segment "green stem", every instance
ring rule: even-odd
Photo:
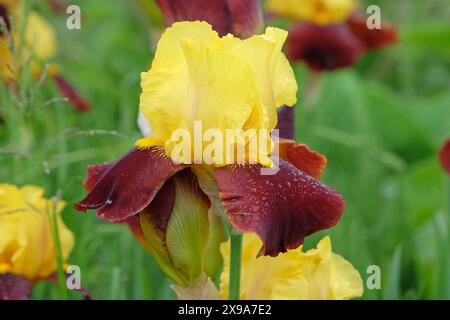
[[[66,286],[66,279],[64,270],[63,261],[62,249],[60,239],[57,215],[57,205],[58,201],[56,199],[52,204],[51,216],[53,228],[53,234],[55,246],[55,251],[57,266],[58,281],[59,285],[60,297],[63,300],[67,300],[68,296]]]
[[[229,290],[229,300],[238,300],[240,296],[240,289],[241,267],[242,245],[242,234],[234,230],[230,231],[230,267]]]

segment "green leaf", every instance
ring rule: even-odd
[[[400,282],[402,258],[402,249],[398,245],[392,257],[388,275],[387,286],[386,290],[384,292],[383,298],[392,300],[396,299],[400,299]]]

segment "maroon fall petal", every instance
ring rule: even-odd
[[[439,154],[439,159],[442,166],[445,171],[450,175],[450,138],[442,147]]]
[[[279,137],[281,138],[290,139],[294,139],[294,108],[292,107],[287,106],[283,106],[278,112],[278,121],[277,128],[279,131]]]
[[[94,186],[97,182],[103,175],[105,173],[114,166],[115,162],[110,162],[112,163],[106,163],[98,165],[92,165],[88,166],[88,174],[87,178],[83,181],[83,186],[88,192],[91,191]]]
[[[377,50],[394,43],[397,41],[397,31],[395,25],[388,23],[384,23],[381,25],[381,29],[369,29],[367,26],[367,17],[364,13],[359,11],[354,11],[347,22],[347,24],[354,35],[361,43],[365,50]]]
[[[330,228],[337,223],[344,209],[344,200],[340,194],[299,170],[295,166],[281,159],[278,173],[274,175],[260,175],[261,166],[229,166],[216,169],[215,176],[220,192],[220,197],[229,219],[236,228],[243,232],[256,232],[264,243],[259,255],[277,256],[281,252],[296,248],[303,243],[304,237],[320,230]]]
[[[195,20],[205,21],[212,25],[214,30],[218,32],[221,36],[225,35],[231,31],[231,14],[230,9],[226,0],[192,0],[188,1],[184,0],[156,0],[156,2],[162,11],[164,15],[166,25],[169,26],[178,21],[197,21]]]
[[[9,273],[5,274],[0,274],[0,300],[28,300],[32,289],[32,282],[28,279],[24,277],[14,274]]]
[[[169,220],[175,203],[175,187],[174,180],[177,177],[182,176],[182,173],[189,170],[185,170],[177,174],[169,179],[164,185],[153,201],[138,215],[145,214],[152,223],[161,235],[165,238],[165,233],[167,226]],[[134,234],[139,238],[140,236],[143,237],[143,232],[140,227],[139,216],[135,216],[137,217],[137,223],[133,221],[130,226]]]
[[[261,29],[263,25],[263,16],[262,11],[260,5],[260,0],[228,0],[229,7],[231,12],[232,21],[231,32],[236,36],[243,38],[247,38],[255,34],[258,34]]]
[[[163,148],[159,147],[153,147],[146,150],[133,149],[129,153],[119,160],[113,163],[106,171],[102,174],[100,168],[88,170],[90,175],[86,180],[85,184],[89,187],[97,180],[88,194],[83,200],[75,205],[75,209],[82,211],[89,209],[96,209],[98,217],[110,221],[122,221],[138,213],[149,205],[166,180],[174,174],[185,167],[185,165],[178,165],[165,155]]]
[[[319,71],[333,70],[350,66],[356,63],[362,53],[362,49],[358,40],[350,31],[349,27],[346,25],[335,24],[322,26],[306,22],[299,22],[293,26],[289,33],[287,43],[287,56],[292,61],[304,61],[312,70]]]
[[[77,110],[85,112],[90,110],[90,103],[80,96],[69,82],[59,75],[55,75],[53,78],[60,94],[68,99],[71,105],[73,105]]]
[[[296,168],[313,177],[319,180],[321,177],[323,172],[327,165],[327,161],[326,157],[321,154],[310,149],[308,145],[297,142],[293,140],[284,139],[280,139],[279,144],[279,157],[295,166]]]

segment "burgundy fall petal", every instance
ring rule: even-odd
[[[369,29],[367,26],[367,17],[364,13],[359,11],[355,11],[350,17],[347,23],[351,31],[355,36],[361,43],[365,50],[377,50],[394,43],[397,41],[397,31],[395,25],[388,23],[384,23],[381,25],[381,29]]]
[[[442,147],[439,154],[439,159],[442,166],[445,171],[450,175],[450,138]]]
[[[294,107],[284,106],[278,111],[278,118],[277,129],[279,129],[279,137],[281,138],[290,139],[294,139]]]
[[[83,181],[83,186],[88,192],[91,191],[97,182],[103,175],[105,173],[112,167],[113,167],[115,163],[111,162],[112,163],[106,163],[98,165],[92,165],[88,166],[88,174],[87,178]]]
[[[32,282],[28,279],[24,277],[10,273],[5,274],[0,274],[0,300],[28,300],[32,289]]]
[[[81,111],[89,111],[90,109],[90,105],[88,101],[87,101],[79,95],[69,82],[68,82],[62,77],[58,75],[54,75],[53,78],[58,89],[58,90],[62,96],[67,98],[71,104],[72,105],[78,110]]]
[[[77,210],[84,211],[88,209],[97,209],[97,217],[110,221],[121,221],[138,213],[149,205],[166,180],[174,174],[185,167],[185,165],[178,165],[165,155],[163,148],[159,147],[153,147],[146,150],[133,149],[129,153],[119,160],[113,163],[111,167],[102,174],[97,173],[102,170],[91,169],[92,176],[87,178],[85,184],[90,186],[97,176],[98,180],[85,198],[74,206]]]
[[[299,22],[293,26],[289,32],[287,43],[287,56],[292,61],[304,61],[312,70],[319,71],[333,70],[350,66],[356,63],[362,53],[362,49],[358,40],[350,31],[349,27],[346,25],[335,24],[322,26],[306,22]]]
[[[154,199],[139,215],[144,214],[150,220],[152,224],[161,234],[162,238],[165,238],[165,233],[167,226],[169,220],[175,203],[175,186],[174,182],[175,176],[167,180],[163,187]],[[135,223],[132,229],[136,236],[142,236],[143,238],[143,233],[140,227],[139,216],[137,216],[138,229]],[[185,170],[177,174],[176,177],[181,177],[184,172],[189,170]]]
[[[329,228],[335,225],[339,220],[344,208],[344,201],[341,195],[332,189],[322,184],[317,180],[299,170],[295,166],[281,159],[278,174],[265,176],[260,174],[261,166],[233,166],[217,168],[215,172],[215,176],[220,192],[220,197],[229,219],[236,228],[243,232],[256,232],[264,243],[259,255],[277,256],[281,252],[296,248],[303,243],[304,237],[320,230]]]
[[[295,166],[296,168],[313,177],[319,180],[327,164],[327,158],[321,154],[310,149],[308,145],[296,142],[296,141],[284,139],[280,139],[279,146],[279,157]]]
[[[232,21],[231,32],[236,36],[242,38],[247,38],[260,32],[263,26],[263,16],[262,11],[260,5],[260,0],[228,0],[229,7],[231,12]]]
[[[188,1],[184,0],[156,0],[156,2],[162,11],[164,15],[166,25],[170,26],[174,23],[180,21],[197,21],[195,20],[205,21],[212,25],[214,30],[222,36],[230,32],[232,23],[230,9],[226,0],[192,0]]]

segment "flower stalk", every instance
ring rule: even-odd
[[[230,235],[230,268],[229,291],[229,300],[239,300],[240,294],[240,286],[241,270],[242,248],[242,234],[235,230],[231,230]]]

